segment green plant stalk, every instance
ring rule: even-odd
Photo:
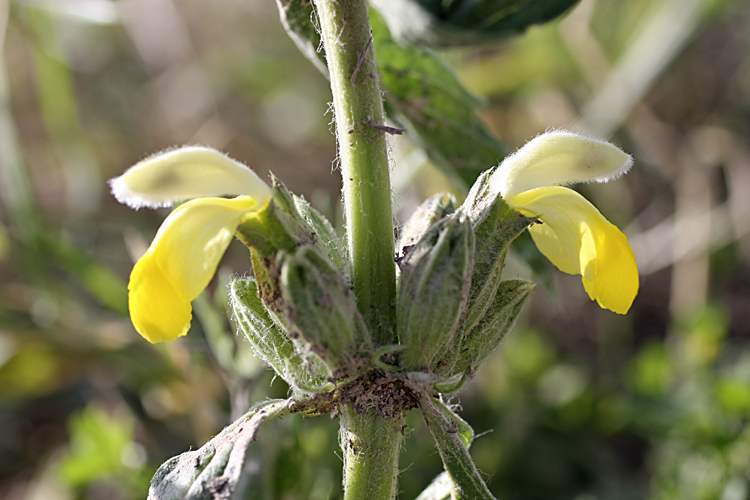
[[[341,420],[341,444],[344,454],[344,476],[345,500],[390,500],[396,497],[399,453],[403,437],[401,431],[404,425],[404,419],[402,415],[385,420],[372,411],[359,414],[349,405],[342,409]]]
[[[382,98],[365,0],[315,0],[331,83],[336,130],[343,181],[343,189],[352,280],[356,301],[376,345],[395,344],[395,320],[394,309],[396,286],[395,279],[394,242],[388,157],[386,144]],[[341,409],[341,442],[344,453],[344,484],[346,500],[390,500],[395,498],[403,417],[384,420],[372,410],[358,414],[351,405]]]
[[[331,82],[336,129],[343,182],[343,189],[352,280],[357,304],[376,344],[383,345],[394,343],[394,313],[395,287],[394,243],[388,158],[386,144],[383,106],[365,0],[315,0]]]

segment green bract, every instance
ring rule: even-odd
[[[230,303],[238,329],[250,345],[257,356],[263,360],[296,392],[317,392],[330,387],[327,380],[331,373],[315,353],[305,353],[304,356],[297,352],[291,338],[274,323],[258,295],[256,282],[251,278],[238,278],[231,282],[229,288]]]

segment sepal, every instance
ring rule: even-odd
[[[495,298],[501,279],[507,253],[511,243],[528,227],[537,220],[532,217],[526,217],[512,208],[492,190],[491,181],[492,170],[488,170],[480,176],[472,188],[460,210],[466,213],[472,221],[476,242],[474,258],[474,266],[469,297],[469,304],[463,331],[470,331],[483,317]]]
[[[237,229],[238,237],[245,245],[258,251],[263,258],[270,258],[280,251],[292,252],[298,244],[315,244],[317,235],[303,217],[298,213],[293,194],[276,178],[272,176],[273,184],[271,198],[265,206],[245,218]]]
[[[526,300],[534,289],[535,283],[524,280],[506,280],[501,282],[496,294],[495,299],[480,322],[473,328],[466,333],[460,344],[456,344],[455,351],[459,352],[458,360],[451,370],[452,375],[461,375],[460,382],[453,390],[457,390],[464,382],[473,378],[475,369],[489,354],[495,350],[503,339],[512,328],[521,312]]]
[[[313,231],[313,240],[315,245],[325,256],[326,254],[335,267],[343,271],[348,275],[348,263],[346,252],[345,237],[339,238],[331,223],[321,214],[306,201],[298,196],[294,195],[294,202],[298,213],[307,223]]]

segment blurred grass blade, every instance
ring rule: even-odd
[[[31,53],[36,75],[36,89],[42,117],[50,137],[56,159],[64,175],[66,194],[66,209],[77,215],[92,214],[97,211],[103,191],[101,173],[89,141],[89,137],[81,120],[73,73],[70,66],[63,46],[62,35],[63,24],[57,13],[49,9],[27,9],[23,17],[25,24],[35,43],[31,44]]]
[[[475,113],[481,102],[470,94],[434,52],[422,47],[398,45],[391,36],[385,23],[377,13],[371,10],[370,19],[381,82],[385,95],[385,110],[389,119],[405,129],[411,140],[425,151],[430,159],[457,187],[468,189],[481,172],[498,164],[508,152],[507,148],[491,134]],[[278,0],[281,19],[289,35],[305,55],[326,74],[325,57],[320,50],[320,36],[315,28],[316,16],[312,3],[299,0]]]
[[[576,0],[373,0],[373,5],[381,12],[394,36],[401,42],[437,47],[463,46],[491,41],[522,32],[532,25],[547,22],[562,14],[579,1]]]
[[[236,346],[232,335],[225,330],[223,321],[216,308],[208,298],[208,294],[205,290],[200,296],[195,299],[192,303],[196,317],[199,319],[209,345],[219,365],[230,373],[234,371],[234,357]]]
[[[8,19],[9,1],[0,8],[0,166],[0,196],[5,210],[11,218],[14,228],[25,243],[29,243],[39,231],[39,222],[31,187],[30,181],[22,160],[16,128],[11,111],[11,100],[5,56],[5,38]]]
[[[428,428],[434,439],[446,471],[452,482],[452,497],[458,500],[495,500],[480,475],[461,436],[459,423],[440,409],[429,395],[422,395],[420,399],[420,406]]]
[[[198,450],[186,452],[167,461],[156,472],[152,480],[148,500],[175,500],[179,499],[194,500],[210,498],[231,498],[236,488],[242,473],[248,446],[255,440],[261,424],[268,420],[283,416],[290,412],[290,400],[270,400],[258,404],[245,415],[229,426]]]
[[[72,276],[82,287],[102,304],[112,311],[123,316],[128,316],[128,298],[127,285],[107,267],[98,262],[83,250],[61,239],[40,237],[42,248],[47,255],[53,256],[58,266]]]

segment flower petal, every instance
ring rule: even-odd
[[[185,297],[183,293],[176,289],[169,278],[158,265],[152,254],[146,253],[136,264],[131,272],[129,284],[129,307],[131,320],[138,333],[151,343],[156,343],[175,339],[185,335],[189,329],[192,316],[191,301]]]
[[[129,169],[121,176],[110,180],[111,191],[118,201],[133,208],[171,206],[174,202],[193,198],[228,195],[249,195],[262,204],[270,197],[271,189],[253,171],[244,165],[213,149],[199,146],[188,146],[152,156],[138,163]]]
[[[172,340],[187,333],[191,318],[191,303],[209,283],[240,221],[258,205],[251,197],[240,197],[235,199],[203,198],[185,203],[172,212],[163,223],[146,253],[136,264],[131,274],[129,286],[129,305],[131,318],[136,329],[142,336],[151,342]]]
[[[519,211],[538,216],[543,224],[530,227],[531,234],[539,250],[562,271],[571,274],[581,274],[584,286],[591,299],[597,301],[601,307],[623,314],[628,311],[638,291],[639,283],[637,266],[634,255],[625,235],[615,226],[605,219],[595,207],[577,192],[563,187],[544,187],[521,193],[511,200],[511,205]]]
[[[633,162],[630,156],[608,142],[563,131],[556,131],[540,135],[506,158],[492,175],[493,191],[500,194],[506,201],[525,191],[546,186],[565,185],[582,182],[605,182],[621,175],[628,171]]]

